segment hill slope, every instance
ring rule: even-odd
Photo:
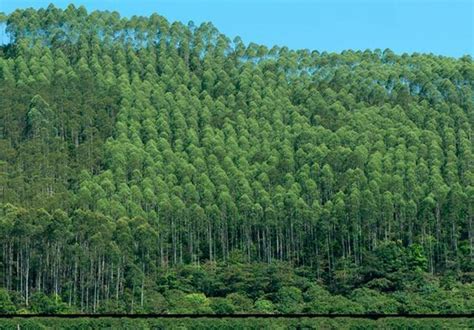
[[[0,282],[5,289],[19,293],[18,305],[31,306],[31,293],[55,293],[82,310],[111,310],[110,300],[132,302],[143,307],[149,297],[172,289],[218,296],[246,292],[254,299],[265,297],[274,303],[281,303],[280,287],[220,289],[179,279],[179,285],[160,283],[161,273],[206,263],[205,278],[215,275],[214,262],[242,271],[258,262],[252,273],[280,266],[291,273],[288,263],[304,272],[291,275],[308,282],[297,289],[305,291],[318,280],[336,293],[350,295],[353,290],[368,290],[373,294],[407,291],[409,279],[402,276],[440,276],[469,283],[474,261],[474,187],[472,131],[474,120],[474,64],[469,56],[458,59],[416,54],[399,56],[388,50],[332,54],[244,44],[237,37],[233,42],[210,25],[170,24],[161,16],[123,18],[112,12],[92,12],[70,6],[64,11],[51,6],[44,10],[18,10],[6,18],[11,43],[2,48],[0,60],[0,169],[1,273]],[[296,289],[298,281],[293,278],[282,287]],[[226,278],[227,285],[241,281]]]

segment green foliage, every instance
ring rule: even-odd
[[[212,311],[210,301],[204,294],[200,293],[192,293],[184,295],[183,299],[179,302],[179,306],[174,311],[177,313],[211,313]]]
[[[277,300],[277,307],[280,312],[285,313],[298,313],[302,311],[302,307],[303,299],[302,293],[300,289],[295,287],[282,287],[277,293],[276,302]]]
[[[3,289],[0,289],[0,313],[3,314],[13,313],[16,312],[16,307],[11,300],[10,296],[7,290]]]
[[[354,301],[361,305],[367,313],[379,313],[396,314],[399,310],[399,303],[394,299],[390,297],[385,296],[374,290],[369,289],[365,288],[360,288],[362,289],[357,289],[353,292],[351,297],[353,301]]]
[[[235,310],[235,308],[233,304],[230,300],[230,299],[225,298],[218,297],[211,299],[211,305],[212,311],[216,314],[233,314]]]
[[[357,314],[365,312],[364,308],[356,301],[352,301],[344,296],[338,295],[333,295],[319,285],[313,285],[305,292],[304,297],[305,303],[304,312],[323,314],[328,313],[332,313],[336,314],[341,313],[350,313]]]
[[[232,305],[234,307],[234,311],[237,313],[247,313],[251,310],[253,303],[254,302],[245,295],[240,293],[235,292],[227,295],[226,298]]]
[[[67,311],[67,304],[63,303],[61,299],[58,295],[54,295],[50,297],[45,294],[41,292],[37,292],[32,295],[30,301],[30,307],[31,311],[37,313],[52,314],[63,313]]]
[[[408,253],[408,261],[407,259],[408,265],[407,264],[408,268],[409,269],[413,271],[426,271],[428,268],[428,260],[425,254],[421,245],[417,244],[411,244],[413,245],[409,246]]]
[[[255,300],[254,307],[255,312],[263,314],[271,314],[275,312],[276,310],[274,305],[271,301],[264,299],[260,299],[256,301]]]
[[[19,9],[7,15],[0,14],[0,23],[5,22],[10,44],[0,49],[0,266],[1,303],[6,313],[14,308],[39,312],[64,312],[64,302],[79,312],[130,311],[135,313],[180,311],[199,312],[313,312],[425,310],[455,311],[472,310],[471,302],[457,288],[471,282],[474,269],[474,184],[472,136],[474,117],[474,67],[471,56],[452,58],[427,54],[395,54],[389,50],[345,51],[340,54],[243,44],[239,37],[231,41],[208,22],[199,26],[170,23],[162,16],[121,18],[116,12],[92,12],[71,5],[63,10],[50,5],[45,9]]]
[[[4,319],[0,320],[0,327],[4,329],[13,330],[19,327],[23,329],[54,329],[58,328],[75,329],[129,329],[133,328],[146,329],[205,329],[209,328],[226,329],[340,329],[395,329],[399,328],[430,329],[434,328],[463,329],[471,329],[474,325],[474,320],[468,318],[450,319],[443,318],[437,319],[393,318],[383,318],[375,320],[348,318],[317,318],[264,318],[232,319],[222,318],[218,319],[212,318],[193,319],[185,318],[155,318],[151,319],[123,318],[111,318],[105,317],[97,319],[87,318],[67,319],[37,318],[25,319],[27,318]]]

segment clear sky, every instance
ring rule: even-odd
[[[72,0],[68,1],[56,0],[0,0],[0,11],[8,13],[17,8],[35,7],[45,7],[51,2],[62,9],[69,3],[85,6],[89,11],[97,9],[118,11],[122,16],[148,15],[154,12],[164,16],[170,21],[178,20],[186,23],[191,20],[198,24],[205,21],[211,21],[218,29],[229,37],[241,36],[244,42],[254,42],[270,46],[274,45],[287,46],[294,49],[304,48],[321,51],[338,52],[347,49],[361,50],[378,48],[382,49],[389,48],[398,53],[409,52],[420,52],[459,57],[465,54],[474,55],[474,0],[317,0],[157,0]]]

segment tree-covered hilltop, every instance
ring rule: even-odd
[[[232,41],[208,23],[202,25],[171,23],[161,16],[122,18],[115,12],[91,12],[71,5],[64,10],[56,8],[18,10],[1,18],[10,41],[0,49],[0,280],[0,305],[31,309],[62,301],[79,311],[145,310],[147,306],[172,306],[173,296],[188,295],[198,309],[207,297],[233,306],[245,300],[283,312],[327,309],[368,311],[385,299],[392,299],[383,311],[400,312],[411,306],[427,311],[473,311],[474,231],[474,168],[473,146],[474,102],[474,65],[470,56],[455,58],[421,54],[397,55],[390,51],[345,51],[340,54],[245,44],[238,38]],[[253,266],[251,274],[260,288],[245,284],[245,278],[238,275]],[[231,279],[219,280],[212,276],[213,266]],[[439,306],[441,297],[453,297],[456,301]],[[284,264],[285,273],[271,271]],[[342,300],[345,307],[332,307]]]

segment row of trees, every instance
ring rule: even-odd
[[[409,318],[384,318],[380,319],[336,318],[241,318],[234,319],[226,318],[142,318],[113,318],[107,317],[99,318],[81,318],[65,319],[40,317],[42,318],[24,318],[4,319],[0,320],[0,326],[5,329],[12,330],[19,328],[38,328],[42,329],[53,328],[72,328],[76,329],[105,328],[123,329],[134,328],[176,328],[185,329],[208,328],[240,328],[276,329],[299,328],[309,329],[332,328],[394,328],[398,327],[409,328],[420,328],[427,327],[438,328],[442,327],[453,328],[470,328],[474,327],[474,320],[467,318],[441,318],[437,319]]]
[[[472,128],[474,121],[474,66],[469,55],[459,59],[430,55],[396,55],[389,50],[333,54],[243,44],[239,37],[231,41],[208,23],[202,25],[169,23],[161,16],[122,18],[115,12],[88,12],[70,5],[65,11],[57,8],[19,10],[0,18],[7,26],[10,43],[0,49],[0,156],[1,286],[19,292],[28,306],[33,292],[59,295],[69,304],[96,311],[102,302],[131,293],[142,304],[146,285],[158,269],[210,262],[230,262],[234,253],[241,254],[243,263],[289,262],[307,268],[334,291],[341,290],[338,277],[356,271],[357,277],[364,278],[372,252],[391,243],[426,261],[407,269],[441,275],[453,272],[458,280],[474,270],[474,186]],[[384,290],[396,290],[392,279],[384,278]],[[401,256],[394,252],[385,258],[396,260]]]

